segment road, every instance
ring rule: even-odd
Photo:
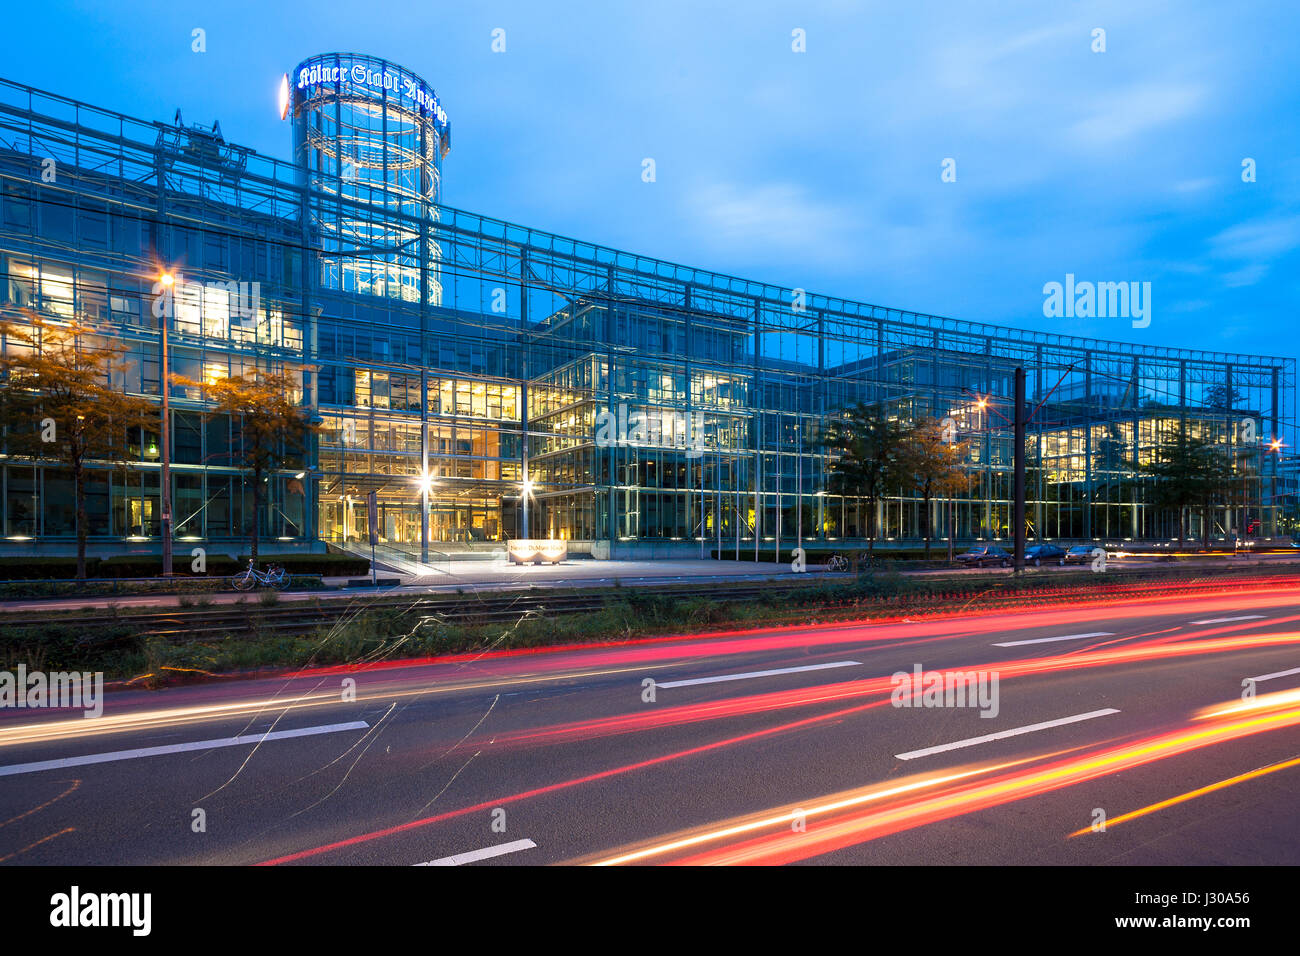
[[[1283,864],[1300,862],[1300,598],[1293,581],[1194,597],[1138,598],[1097,608],[1063,606],[892,623],[832,624],[569,649],[313,670],[287,677],[109,694],[102,718],[28,710],[0,710],[0,862],[7,864],[344,864],[763,863],[864,864]],[[910,696],[893,674],[981,676],[985,697]]]

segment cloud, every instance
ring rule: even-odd
[[[1194,192],[1199,192],[1212,187],[1221,181],[1212,177],[1202,177],[1204,178],[1191,179],[1178,182],[1173,187],[1175,191],[1183,193]]]
[[[1257,219],[1239,223],[1223,230],[1208,240],[1210,256],[1229,263],[1228,270],[1220,276],[1226,288],[1241,288],[1256,285],[1267,275],[1273,262],[1300,246],[1300,217],[1276,217],[1269,219]]]
[[[929,40],[925,53],[936,86],[961,92],[967,103],[971,97],[1006,108],[1029,97],[1038,97],[1031,87],[1010,81],[1022,69],[1025,62],[1042,62],[1033,58],[1036,54],[1046,59],[1051,51],[1037,49],[1080,36],[1080,24],[1067,22],[1023,31],[1006,36],[1000,24],[981,24],[967,24],[972,32],[960,31],[947,43]]]
[[[1238,288],[1256,285],[1268,273],[1268,268],[1265,264],[1256,263],[1224,274],[1221,279],[1227,288]]]
[[[1206,97],[1204,88],[1197,84],[1154,83],[1133,87],[1108,94],[1105,99],[1087,118],[1078,121],[1070,127],[1070,135],[1076,142],[1092,147],[1110,147],[1160,126],[1191,116]]]
[[[1271,219],[1256,219],[1234,225],[1220,232],[1209,240],[1211,253],[1218,257],[1232,259],[1251,259],[1271,261],[1300,246],[1300,217],[1279,217]]]
[[[989,59],[994,60],[1057,40],[1076,39],[1080,38],[1079,21],[1071,21],[1026,31],[1013,35],[1005,42],[994,47]]]
[[[838,258],[844,255],[848,235],[855,229],[854,219],[841,206],[812,197],[804,186],[792,183],[770,182],[756,185],[712,184],[698,188],[689,196],[688,215],[710,242],[730,249],[763,249],[775,254],[805,254],[810,258]]]

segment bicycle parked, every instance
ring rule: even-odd
[[[850,562],[848,558],[842,555],[835,553],[830,556],[826,563],[827,570],[831,572],[846,572],[850,570]]]
[[[232,577],[231,582],[235,590],[246,591],[258,586],[270,587],[279,590],[285,590],[289,584],[289,576],[283,567],[273,564],[268,566],[266,571],[258,571],[254,566],[254,561],[250,558],[247,569]]]

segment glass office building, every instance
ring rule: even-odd
[[[811,294],[639,256],[446,207],[439,202],[451,124],[436,94],[414,73],[370,56],[332,54],[308,59],[285,78],[293,160],[282,162],[227,141],[219,127],[147,122],[6,81],[0,85],[0,311],[80,320],[128,350],[123,390],[160,396],[160,322],[168,322],[171,371],[209,381],[256,367],[288,374],[320,430],[306,454],[286,461],[270,482],[261,527],[290,546],[354,543],[367,533],[366,495],[377,493],[380,544],[409,552],[485,548],[517,536],[556,537],[600,555],[768,549],[802,540],[858,540],[867,527],[863,501],[827,494],[827,458],[816,442],[824,420],[856,402],[882,402],[902,416],[951,417],[968,447],[969,492],[931,504],[934,535],[966,541],[1010,536],[1012,440],[1008,422],[1014,368],[1025,367],[1035,415],[1027,436],[1029,534],[1057,540],[1165,540],[1178,535],[1174,516],[1151,506],[1150,482],[1127,465],[1146,459],[1181,426],[1230,449],[1241,489],[1211,516],[1210,536],[1278,533],[1288,495],[1267,439],[1288,433],[1295,416],[1295,360],[1116,343],[973,323]],[[172,505],[177,539],[236,544],[252,523],[252,497],[232,449],[238,427],[210,415],[196,390],[170,388]],[[91,541],[103,549],[158,541],[160,508],[159,435],[143,434],[130,467],[96,467],[88,500]],[[0,458],[4,542],[66,549],[75,533],[71,478],[58,463]],[[918,495],[902,487],[878,504],[880,537],[914,543],[925,527]],[[161,319],[152,307],[163,270],[201,290]]]

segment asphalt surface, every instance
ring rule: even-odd
[[[0,864],[548,864],[565,862],[896,864],[1283,864],[1300,862],[1300,593],[1263,582],[1210,597],[1139,598],[1102,607],[1055,607],[910,622],[828,625],[574,649],[311,671],[288,677],[110,694],[100,719],[64,712],[0,709]],[[985,706],[895,706],[893,673],[983,671]]]

